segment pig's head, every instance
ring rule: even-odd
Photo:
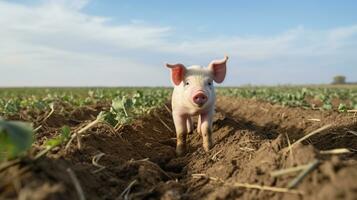
[[[166,64],[167,67],[171,69],[171,77],[172,81],[175,86],[175,90],[179,91],[182,98],[184,98],[184,102],[188,103],[198,108],[203,108],[211,105],[214,103],[215,97],[213,82],[219,83],[223,83],[226,73],[226,63],[228,58],[226,55],[225,58],[221,60],[215,60],[210,63],[207,67],[203,67],[195,65],[186,68],[183,64]]]

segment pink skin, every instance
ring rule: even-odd
[[[193,132],[192,116],[199,115],[198,121],[197,132],[202,135],[203,141],[203,146],[205,151],[209,151],[213,145],[212,140],[212,126],[214,113],[215,95],[213,84],[213,81],[220,84],[224,80],[226,73],[226,63],[228,58],[227,55],[224,59],[212,61],[209,66],[205,68],[198,66],[192,66],[187,68],[181,64],[167,64],[166,66],[171,69],[171,78],[174,85],[174,91],[172,97],[172,102],[173,118],[175,126],[177,138],[177,144],[176,151],[178,156],[183,156],[186,152],[186,142],[187,134]]]
[[[207,102],[208,98],[205,93],[204,91],[200,90],[198,91],[196,91],[192,96],[193,102],[199,106],[201,106],[205,104]]]
[[[188,116],[186,125],[187,127],[187,131],[190,135],[192,133],[194,129],[193,122],[191,117],[189,117]]]

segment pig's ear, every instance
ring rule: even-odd
[[[184,65],[182,64],[166,64],[167,67],[171,69],[171,76],[172,80],[175,85],[179,85],[183,80],[185,73],[186,69]]]
[[[228,56],[225,56],[225,58],[221,60],[215,60],[210,63],[208,67],[212,72],[214,77],[214,81],[218,83],[222,83],[224,81],[226,73],[226,63],[228,59]]]

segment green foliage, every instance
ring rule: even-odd
[[[350,109],[355,109],[357,104],[357,88],[355,87],[336,88],[330,87],[303,87],[305,88],[297,87],[240,87],[238,88],[220,88],[218,91],[219,95],[223,95],[236,97],[249,98],[263,100],[282,105],[286,106],[295,107],[301,107],[309,109],[334,110],[343,111]],[[334,100],[339,102],[339,105],[332,105]],[[317,102],[320,104],[319,107],[315,104]]]
[[[149,108],[156,106],[168,100],[169,94],[171,93],[171,89],[167,88],[53,88],[49,89],[37,88],[21,88],[1,89],[0,87],[0,114],[5,116],[17,114],[22,110],[30,110],[38,113],[47,110],[51,109],[51,103],[58,102],[69,107],[78,107],[95,104],[99,102],[107,102],[116,99],[117,102],[124,101],[125,105],[129,110],[132,107],[141,111],[146,110]],[[121,113],[115,113],[116,115]],[[128,112],[132,112],[132,110]]]
[[[31,147],[33,140],[33,130],[31,126],[29,124],[21,122],[13,121],[5,121],[1,119],[0,120],[0,161],[13,158],[19,156]]]
[[[124,124],[129,123],[132,119],[131,113],[128,112],[130,112],[134,109],[134,105],[133,100],[134,99],[128,98],[125,96],[120,97],[122,98],[118,97],[112,100],[112,105],[110,111],[111,114],[113,114],[115,122],[117,123]],[[129,115],[130,113],[130,117]]]
[[[60,145],[70,139],[71,135],[71,131],[69,127],[67,126],[63,126],[60,131],[60,135],[59,135],[56,137],[48,140],[45,144],[46,148],[53,148]]]
[[[15,115],[24,110],[31,111],[39,113],[53,109],[53,102],[60,112],[65,112],[66,108],[74,109],[78,107],[89,105],[94,105],[100,103],[111,103],[111,108],[105,115],[105,120],[114,126],[118,124],[130,123],[135,118],[150,111],[153,107],[162,106],[169,99],[172,89],[170,88],[52,88],[48,89],[44,88],[15,88],[11,89],[0,89],[0,115],[4,116]],[[302,107],[308,109],[335,110],[339,111],[353,109],[357,109],[357,88],[353,86],[335,87],[321,86],[323,87],[283,87],[246,87],[224,88],[218,88],[218,95],[222,95],[246,98],[258,99],[267,101],[285,106],[298,107]],[[67,116],[66,113],[61,113]]]
[[[128,95],[118,96],[113,99],[110,110],[106,115],[105,120],[112,125],[115,126],[119,124],[127,124],[131,122],[136,117],[146,113],[151,109],[155,107],[159,106],[163,104],[168,100],[168,96],[169,92],[162,90],[151,90],[150,92],[146,91],[138,90]]]
[[[338,109],[340,112],[346,112],[347,110],[347,105],[342,103],[340,103]]]

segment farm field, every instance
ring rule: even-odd
[[[218,88],[216,110],[213,126],[214,147],[207,153],[203,151],[201,137],[195,131],[188,139],[189,153],[183,157],[176,157],[175,152],[175,136],[169,101],[172,88],[0,88],[0,115],[3,119],[0,124],[0,157],[0,199],[85,199],[196,199],[357,199],[357,86],[318,86],[312,87],[282,86],[280,87],[260,87]],[[33,142],[30,137],[27,141],[9,136],[15,132],[7,128],[9,121],[24,121],[32,124],[32,129],[27,128],[20,135],[33,134]]]

